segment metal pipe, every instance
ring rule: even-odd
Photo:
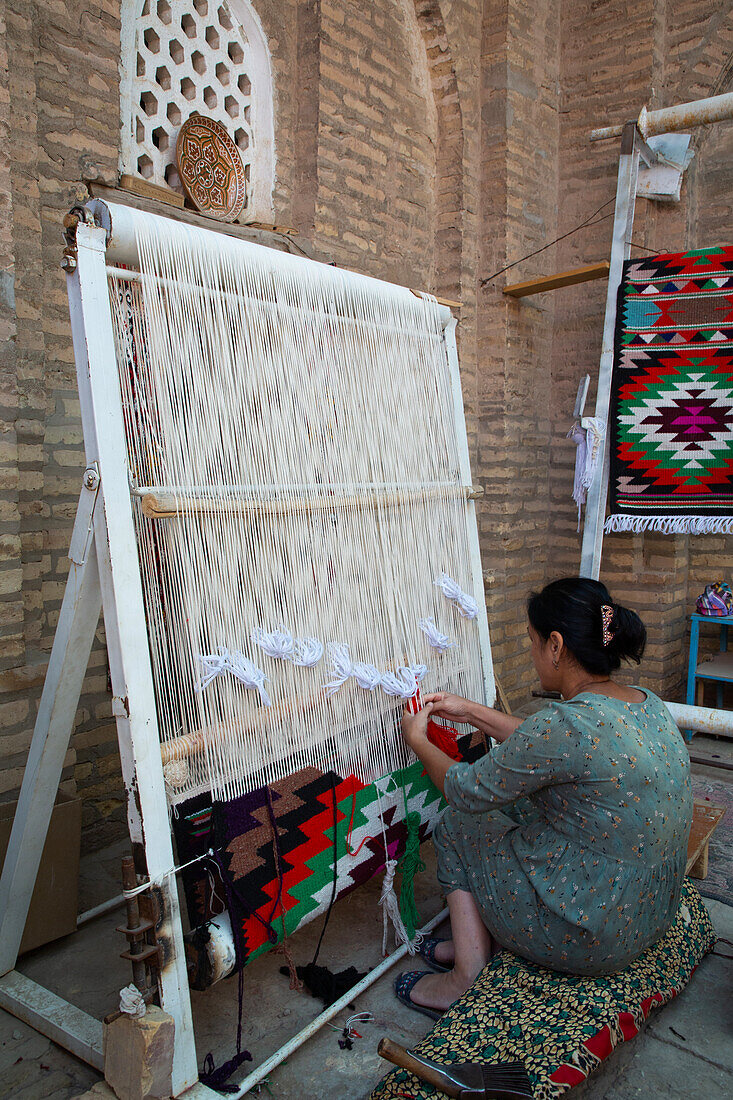
[[[700,732],[725,736],[733,736],[733,712],[664,701],[674,721],[680,729],[690,729]]]
[[[651,136],[680,131],[693,127],[733,118],[733,92],[675,105],[671,107],[650,111],[644,106],[641,110],[637,123],[638,130],[645,139]],[[591,132],[590,141],[597,141],[617,137],[622,134],[624,124],[595,129]]]
[[[81,913],[77,917],[77,929],[99,916],[121,906],[125,900],[124,895],[121,894]]]
[[[691,763],[697,764],[702,766],[726,770],[733,771],[733,762],[719,759],[700,756],[690,753],[690,759]]]
[[[302,1045],[360,994],[373,984],[407,953],[407,946],[403,944],[371,971],[360,981],[273,1054],[260,1066],[249,1074],[232,1095],[232,1100],[238,1100]],[[420,930],[421,934],[429,933],[449,915],[446,907],[433,918]]]

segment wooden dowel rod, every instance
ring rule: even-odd
[[[270,517],[348,509],[358,511],[379,507],[390,508],[412,503],[418,503],[445,498],[473,500],[483,496],[483,488],[479,486],[455,486],[411,491],[392,491],[343,496],[328,495],[289,499],[274,499],[266,500],[229,496],[199,496],[183,497],[175,494],[150,490],[139,490],[143,514],[150,519],[162,519],[194,514],[241,514],[254,517]]]
[[[436,297],[436,301],[441,305],[451,308],[460,309],[462,302],[437,296]],[[418,297],[423,297],[422,293],[411,288],[410,287],[411,293]]]
[[[399,1067],[408,1071],[446,1095],[450,1097],[460,1097],[463,1091],[460,1085],[449,1079],[450,1066],[446,1066],[445,1071],[441,1072],[439,1068],[426,1063],[419,1058],[411,1051],[394,1042],[387,1037],[383,1037],[378,1044],[378,1054],[384,1059]]]
[[[503,290],[503,294],[514,297],[520,297],[537,294],[556,289],[585,282],[608,277],[609,269],[609,261],[603,261],[598,263],[545,276],[506,286]]]
[[[213,746],[224,741],[230,730],[223,722],[210,727],[202,728],[161,743],[160,748],[163,765],[176,761],[186,760],[199,754],[208,746]],[[295,712],[302,714],[314,708],[321,700],[317,697],[312,697],[295,704],[277,704],[247,718],[246,726],[242,723],[242,730],[250,731],[268,726],[274,721],[284,721],[292,718]]]

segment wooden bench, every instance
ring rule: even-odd
[[[708,872],[708,847],[710,838],[726,811],[724,807],[705,801],[694,801],[693,808],[693,818],[688,845],[686,874],[693,878],[704,879]]]

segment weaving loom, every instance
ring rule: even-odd
[[[398,726],[403,704],[420,688],[494,700],[455,357],[449,354],[450,314],[434,300],[392,285],[142,213],[127,212],[134,225],[139,270],[108,268],[127,452],[165,777],[181,862],[216,848],[218,867],[195,865],[184,874],[191,921],[198,924],[224,907],[221,874],[247,899],[253,914],[244,921],[245,952],[257,952],[282,935],[325,908],[334,887],[340,895],[403,854],[407,814],[418,815],[420,839],[428,835],[440,806],[438,794],[402,744]],[[470,736],[460,742],[464,756],[476,750]]]
[[[238,897],[225,946],[239,972],[240,1025],[245,961],[385,867],[381,904],[402,943],[339,997],[313,1026],[334,1014],[409,951],[416,913],[403,926],[391,879],[404,846],[414,869],[439,807],[439,795],[402,744],[398,725],[404,704],[417,707],[419,692],[443,688],[493,703],[495,693],[453,320],[449,310],[426,295],[94,198],[67,214],[64,257],[86,458],[69,555],[69,573],[0,884],[0,1002],[100,1070],[104,1064],[102,1024],[14,969],[45,837],[102,609],[131,845],[126,901],[146,919],[125,929],[136,987],[155,997],[174,1023],[170,1094],[205,1097],[249,1057],[238,1034],[235,1058],[199,1079],[186,951],[177,885],[182,872],[193,926]],[[237,1086],[242,1096],[310,1032],[307,1028]],[[456,756],[471,757],[484,748],[443,728],[434,735]],[[226,913],[196,930],[205,940]],[[422,928],[429,933],[443,917],[437,913]]]

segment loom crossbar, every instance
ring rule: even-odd
[[[151,519],[163,519],[181,515],[204,513],[235,513],[253,517],[274,517],[302,513],[385,508],[396,508],[405,505],[443,499],[474,500],[483,496],[483,486],[458,486],[366,493],[359,495],[330,495],[294,497],[277,499],[255,499],[236,495],[202,496],[181,496],[149,489],[139,491],[143,514]]]

